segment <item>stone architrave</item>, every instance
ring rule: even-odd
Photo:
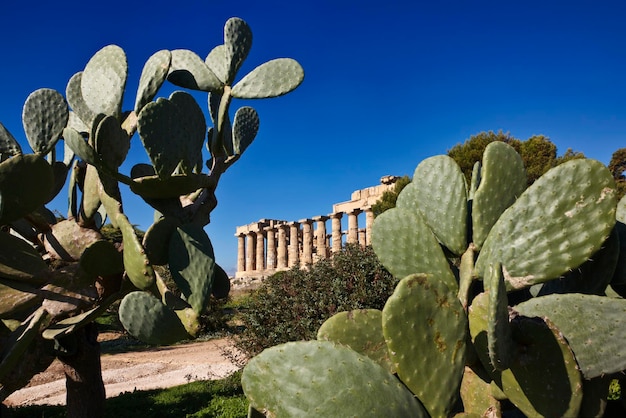
[[[237,235],[238,243],[237,266],[237,272],[244,272],[245,270],[246,259],[245,252],[245,234],[242,233]]]
[[[313,220],[311,219],[305,219],[298,221],[302,227],[302,257],[301,264],[304,266],[311,265],[313,262],[313,230],[312,226]]]
[[[267,243],[266,266],[266,270],[274,270],[276,267],[276,261],[277,257],[276,248],[276,227],[266,227],[265,230]]]
[[[359,230],[358,225],[358,215],[362,212],[361,209],[354,209],[348,213],[348,230],[347,243],[357,244],[359,240],[358,235]]]
[[[272,273],[276,270],[283,270],[301,263],[305,265],[329,257],[331,250],[334,254],[342,249],[343,235],[346,234],[346,242],[371,245],[371,232],[374,216],[371,207],[385,191],[393,188],[398,176],[383,176],[379,185],[358,190],[353,192],[350,200],[334,204],[330,216],[317,216],[309,220],[302,221],[302,233],[299,223],[273,219],[262,219],[257,222],[242,226],[238,226],[235,235],[238,239],[237,278],[258,278]],[[358,228],[358,214],[365,210],[365,232]],[[341,220],[344,214],[348,215],[348,231],[342,231]],[[332,220],[331,233],[327,231],[326,222],[328,218]],[[312,225],[313,221],[317,222],[315,232]]]
[[[338,212],[329,215],[331,220],[332,234],[332,252],[335,253],[341,251],[342,245],[342,238],[341,219],[344,213]]]
[[[257,272],[262,272],[265,268],[265,239],[263,231],[259,230],[256,234],[256,268]]]
[[[298,265],[299,261],[299,223],[294,221],[288,223],[289,229],[290,229],[289,238],[288,264],[290,268]]]
[[[256,266],[256,262],[255,258],[256,256],[255,249],[255,245],[256,233],[251,231],[247,235],[246,250],[247,248],[246,255],[246,271],[249,272],[254,271]]]
[[[365,220],[366,224],[365,231],[365,245],[371,245],[371,235],[372,227],[374,219],[374,214],[371,208],[371,207],[365,209]]]
[[[278,225],[278,247],[277,251],[278,253],[277,260],[277,269],[287,269],[287,233],[288,225],[284,224],[280,224],[282,225]]]
[[[328,239],[326,231],[326,221],[330,218],[327,216],[317,216],[312,218],[316,223],[316,261],[322,259],[327,258],[328,254]]]

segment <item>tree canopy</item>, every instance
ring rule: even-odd
[[[527,182],[529,186],[549,169],[569,160],[584,157],[583,153],[569,149],[561,156],[557,156],[557,147],[548,137],[541,135],[535,135],[524,141],[516,138],[507,133],[490,131],[482,132],[472,136],[462,144],[457,144],[448,151],[448,155],[458,163],[469,182],[471,178],[473,167],[476,162],[481,160],[484,150],[489,143],[496,141],[502,141],[512,146],[521,155],[527,174]]]
[[[617,196],[618,200],[622,198],[626,193],[626,177],[624,173],[626,172],[626,148],[620,148],[613,153],[611,160],[608,167],[612,174],[615,180],[617,189]]]

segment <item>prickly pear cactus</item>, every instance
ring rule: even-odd
[[[397,206],[376,217],[373,227],[372,244],[383,265],[401,280],[384,308],[381,320],[385,344],[397,375],[433,417],[462,416],[505,416],[512,409],[527,416],[600,416],[606,403],[606,377],[626,371],[626,327],[624,323],[626,284],[626,226],[626,198],[617,206],[614,181],[608,169],[597,161],[585,159],[571,161],[555,167],[526,189],[526,176],[519,155],[506,143],[492,143],[486,148],[482,162],[475,165],[469,190],[457,164],[446,156],[431,157],[417,166],[413,182],[398,195]],[[254,408],[273,416],[276,403],[291,403],[275,394],[292,384],[288,373],[264,374],[278,365],[283,370],[296,370],[307,360],[307,371],[315,365],[305,356],[278,355],[271,349],[260,354],[262,371],[254,359],[244,371],[247,383],[243,386]],[[366,327],[363,321],[345,320],[354,314],[340,312],[320,329],[320,337],[332,334],[332,340],[343,346],[325,347],[327,358],[348,346],[371,357],[363,342],[379,341],[371,335],[379,325]],[[335,406],[335,411],[352,411],[354,402],[347,401]],[[296,394],[318,389],[299,384],[292,388]],[[360,416],[398,416],[389,410]],[[316,364],[315,377],[325,372],[326,364]],[[289,350],[302,350],[307,343],[293,343]],[[282,410],[286,416],[299,416],[292,410]]]
[[[36,355],[48,341],[66,339],[91,322],[114,302],[120,301],[120,320],[132,335],[150,344],[167,344],[197,336],[201,317],[212,297],[225,298],[231,288],[226,272],[216,263],[211,242],[204,229],[217,202],[214,194],[221,176],[249,147],[259,131],[259,114],[248,105],[236,110],[232,124],[230,107],[234,98],[271,98],[291,92],[303,81],[304,71],[294,59],[282,58],[262,64],[239,80],[237,74],[252,45],[252,31],[242,19],[232,18],[225,23],[224,44],[214,48],[205,62],[192,50],[156,51],[144,65],[132,109],[123,110],[129,71],[126,53],[114,44],[100,49],[67,83],[65,95],[50,89],[38,89],[27,98],[22,115],[25,136],[34,153],[25,154],[15,137],[0,123],[0,254],[0,318],[14,327],[3,326],[0,338],[0,402],[39,370],[28,361],[20,365],[20,359]],[[155,210],[155,221],[142,240],[124,210],[121,182]],[[189,92],[177,91],[166,97],[159,97],[159,89],[168,81],[182,88],[209,92],[211,107],[205,112]],[[145,162],[135,165],[129,174],[120,173],[135,135],[146,150]],[[69,206],[67,219],[59,219],[44,206],[67,184]],[[108,222],[121,232],[122,242],[115,245],[102,239],[101,229]],[[170,270],[177,289],[169,289],[152,265],[161,265]],[[63,141],[64,156],[58,154],[58,141]],[[203,157],[204,148],[210,151],[208,158]],[[207,130],[207,120],[214,122]]]

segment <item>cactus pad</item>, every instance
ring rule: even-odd
[[[122,255],[110,241],[100,240],[92,243],[84,250],[80,258],[80,267],[89,274],[95,276],[108,276],[123,273],[124,269]]]
[[[226,45],[222,44],[217,46],[210,51],[205,60],[205,62],[209,68],[224,85],[228,78],[228,70],[229,64],[227,56],[227,49]]]
[[[231,285],[229,276],[223,268],[216,263],[213,283],[211,291],[212,295],[217,299],[224,299],[228,297],[230,291]]]
[[[307,341],[280,345],[267,349],[249,361],[244,370],[242,377],[242,386],[253,408],[269,416],[286,417],[340,416],[377,417],[428,417],[427,413],[410,392],[391,374],[374,361],[346,347],[323,341]]]
[[[375,361],[391,373],[395,373],[395,369],[391,361],[388,349],[383,335],[382,324],[382,311],[374,309],[364,309],[344,312],[340,312],[328,319],[322,324],[317,333],[317,340],[323,340],[345,345]]]
[[[182,156],[182,168],[186,174],[190,174],[195,166],[199,165],[199,159],[201,166],[203,144],[206,136],[207,128],[206,121],[202,110],[195,100],[190,94],[180,91],[176,91],[168,99],[177,106],[181,117],[180,121],[185,132],[178,145],[183,148],[184,152]]]
[[[127,276],[136,287],[140,289],[147,289],[153,286],[155,282],[155,275],[153,267],[150,264],[143,247],[139,241],[133,227],[130,223],[125,215],[120,213],[116,218],[118,226],[122,233],[123,237],[124,250],[123,255],[123,261]]]
[[[85,250],[89,246],[102,238],[101,234],[95,230],[82,227],[74,220],[64,220],[53,225],[50,231],[45,234],[44,244],[47,251],[58,259],[69,261],[78,261]]]
[[[498,417],[502,417],[502,407],[500,403],[491,393],[491,378],[486,376],[486,372],[479,364],[471,367],[465,366],[460,392],[465,413],[474,413],[479,417],[493,416]],[[479,373],[475,372],[472,367],[479,369]]]
[[[93,110],[91,110],[84,100],[81,87],[83,73],[82,71],[73,75],[68,82],[66,89],[66,93],[67,101],[73,112],[81,122],[84,128],[92,124],[96,114]],[[68,124],[68,127],[75,127]],[[74,128],[80,131],[80,129]]]
[[[35,287],[21,281],[17,281],[0,279],[0,318],[10,318],[17,312],[27,309],[41,302],[43,298],[39,290]]]
[[[210,92],[222,90],[223,86],[221,82],[198,55],[191,51],[182,49],[171,50],[171,65],[167,76],[167,80],[176,85],[185,88]]]
[[[1,122],[0,124],[0,154],[8,156],[13,156],[22,154],[22,150],[18,142],[13,136],[5,127]]]
[[[509,320],[508,301],[501,264],[497,263],[494,265],[490,265],[489,272],[484,280],[486,289],[489,295],[487,336],[488,344],[488,351],[490,362],[493,368],[501,371],[508,368],[513,360],[514,348]]]
[[[443,280],[434,275],[414,274],[401,280],[392,295],[387,301],[383,310],[383,331],[393,363],[398,375],[407,386],[421,401],[431,416],[449,416],[456,401],[465,365],[467,318],[465,312],[457,298],[456,291],[450,290]]]
[[[459,255],[465,251],[468,245],[467,234],[468,211],[466,183],[464,175],[456,162],[450,157],[441,155],[429,158],[421,162],[415,170],[412,183],[414,190],[415,201],[402,203],[413,206],[413,210],[419,210],[423,218],[440,242],[453,253]]]
[[[513,147],[503,142],[497,141],[489,143],[484,151],[479,185],[473,196],[472,213],[473,241],[477,248],[480,249],[491,229],[503,212],[522,194],[526,187],[527,179],[522,159]]]
[[[504,266],[507,289],[521,289],[553,279],[580,265],[599,249],[608,236],[615,223],[615,210],[616,206],[614,180],[606,167],[596,160],[578,159],[559,165],[546,173],[524,192],[516,202],[505,211],[491,230],[476,263],[476,275],[483,277],[490,263],[498,261]]]
[[[98,167],[102,166],[101,159],[94,149],[87,143],[79,132],[72,128],[65,128],[63,132],[63,136],[65,143],[80,159],[91,165]]]
[[[396,207],[386,211],[375,218],[372,228],[372,245],[376,254],[384,266],[398,279],[414,273],[423,273],[430,274],[445,282],[448,287],[452,289],[458,288],[456,280],[450,269],[448,262],[436,238],[426,224],[417,210],[411,210],[404,208]]]
[[[0,277],[40,285],[45,282],[36,275],[48,269],[46,262],[41,257],[39,253],[33,246],[22,239],[8,233],[0,232],[0,248],[4,249],[0,253]]]
[[[525,316],[546,318],[556,326],[566,339],[574,352],[576,359],[585,378],[590,379],[596,377],[626,370],[626,355],[624,349],[624,341],[626,341],[626,300],[593,295],[573,294],[554,294],[531,299],[514,307],[516,311]]]
[[[512,337],[516,344],[513,360],[509,369],[502,371],[494,370],[490,363],[487,346],[487,321],[489,300],[490,296],[485,292],[475,298],[469,310],[469,321],[471,337],[479,357],[485,368],[510,401],[527,416],[555,416],[564,417],[577,416],[582,400],[582,377],[579,371],[573,354],[563,336],[553,324],[535,318],[517,317],[511,321]]]
[[[179,220],[169,217],[161,217],[152,224],[145,233],[143,240],[143,246],[149,259],[151,264],[156,265],[164,265],[168,263],[169,244],[170,238],[180,224]]]
[[[251,48],[252,42],[252,33],[250,28],[245,21],[239,18],[234,17],[227,20],[224,27],[224,56],[227,67],[225,84],[231,85],[241,65],[246,58]]]
[[[122,103],[128,72],[126,56],[123,50],[119,47],[115,45],[109,45],[98,51],[88,62],[82,74],[81,80],[81,91],[85,104],[96,114],[103,114],[116,117],[120,120]]]
[[[42,206],[48,199],[53,187],[54,176],[50,164],[40,156],[35,154],[18,155],[0,163],[0,190],[2,194],[2,213],[0,219],[0,224],[6,224],[24,216]]]
[[[193,224],[188,224],[177,228],[170,238],[169,245],[169,267],[174,281],[187,301],[197,314],[201,314],[206,307],[210,296],[215,268],[215,259],[211,243],[204,229]]]
[[[232,128],[233,154],[237,155],[241,155],[254,139],[259,129],[259,118],[257,112],[252,107],[243,107],[238,109],[235,115],[233,127]]]
[[[29,95],[23,107],[22,118],[24,129],[29,143],[32,149],[37,153],[45,155],[50,152],[60,137],[67,123],[69,115],[68,105],[62,95],[56,91],[51,89],[39,89]]]
[[[105,116],[99,123],[96,129],[95,134],[94,148],[101,157],[105,165],[113,169],[117,169],[125,160],[130,148],[130,139],[127,133],[120,125],[116,118],[112,116]]]
[[[142,142],[159,177],[164,178],[171,176],[173,172],[185,155],[185,149],[179,145],[185,142],[186,130],[182,122],[183,117],[177,105],[170,100],[159,98],[156,102],[152,102],[144,106],[138,118],[138,131]]]
[[[158,299],[152,295],[146,292],[132,292],[125,296],[120,305],[119,310],[119,318],[125,329],[133,336],[146,343],[156,345],[163,345],[172,344],[190,337],[174,310],[169,309]]]
[[[139,114],[142,108],[152,100],[164,82],[169,71],[171,60],[171,52],[167,50],[162,50],[153,54],[145,63],[140,78],[139,85],[134,108],[135,113]]]
[[[234,86],[231,93],[233,97],[241,99],[255,99],[277,97],[291,92],[301,84],[304,78],[304,71],[298,62],[289,58],[279,58],[267,62],[255,68]]]

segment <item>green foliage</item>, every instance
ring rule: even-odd
[[[311,266],[309,270],[297,268],[275,274],[265,279],[264,284],[250,295],[247,306],[241,317],[245,329],[237,338],[237,346],[253,356],[266,348],[290,341],[315,339],[318,329],[325,320],[340,311],[370,308],[381,309],[395,286],[396,281],[380,264],[371,247],[363,248],[357,245],[347,245],[342,251],[336,254],[329,260],[321,260]],[[285,307],[277,310],[277,306]]]
[[[601,416],[605,408],[610,378],[626,371],[624,341],[626,337],[626,300],[608,289],[609,283],[622,292],[615,274],[619,259],[625,257],[613,228],[624,215],[618,211],[613,176],[605,166],[594,160],[574,158],[547,171],[526,189],[527,176],[519,163],[522,159],[511,145],[495,140],[485,146],[482,161],[473,171],[475,178],[467,183],[450,157],[434,156],[419,164],[413,182],[398,195],[397,206],[376,217],[372,230],[372,245],[382,264],[398,277],[403,277],[382,310],[382,337],[396,374],[431,416],[506,416],[509,412],[531,416]],[[264,351],[246,365],[241,382],[253,408],[265,410],[268,415],[287,410],[290,417],[317,413],[333,401],[335,410],[358,411],[351,401],[341,402],[341,395],[309,404],[320,393],[328,393],[315,385],[341,370],[348,378],[330,392],[359,394],[387,380],[387,367],[368,372],[370,361],[354,362],[343,355],[346,345],[369,357],[371,362],[380,361],[381,349],[362,349],[381,342],[381,330],[349,312],[333,316],[321,327],[320,338],[330,334],[336,346],[290,343]],[[539,169],[550,160],[555,150],[543,137],[527,142],[527,151],[550,156],[545,160],[537,159]],[[289,370],[302,371],[309,379],[294,379]],[[466,239],[459,264],[458,236]],[[299,394],[313,392],[308,399],[301,402]],[[409,407],[417,417],[422,413],[419,407]],[[370,373],[355,382],[350,376]],[[388,405],[390,412],[399,406],[397,401]],[[329,364],[327,358],[336,358],[337,367]],[[277,362],[282,373],[272,373]],[[483,244],[474,240],[485,236]],[[341,368],[350,363],[350,371]]]
[[[557,156],[557,148],[548,138],[542,135],[535,135],[524,141],[516,138],[507,133],[490,131],[482,132],[472,136],[462,144],[457,144],[448,151],[448,155],[456,161],[465,175],[468,182],[470,182],[474,163],[481,161],[486,146],[494,141],[498,141],[506,143],[513,147],[521,156],[527,173],[527,184],[530,185],[551,168],[570,160],[585,157],[582,153],[573,151],[569,149],[561,156]]]
[[[105,403],[105,418],[136,418],[139,410],[142,418],[180,417],[229,418],[243,418],[247,416],[248,404],[241,387],[241,372],[237,372],[223,379],[211,381],[198,381],[162,390],[136,391],[122,394],[116,397],[107,399]],[[65,417],[66,413],[63,407],[55,406],[30,406],[9,409],[12,418],[27,418],[44,416],[48,418]]]
[[[626,148],[620,148],[613,153],[611,160],[608,167],[612,174],[616,182],[618,199],[621,199],[626,193],[626,177],[624,173],[626,172]]]
[[[396,181],[392,190],[388,190],[384,192],[377,202],[372,205],[372,210],[375,217],[382,213],[388,209],[395,207],[396,203],[397,197],[400,193],[411,181],[410,177],[405,175],[401,177]]]

